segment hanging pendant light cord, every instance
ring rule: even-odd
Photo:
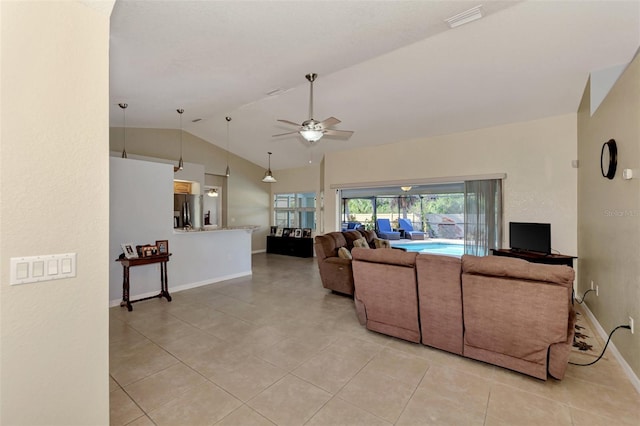
[[[119,107],[123,110],[123,145],[122,158],[127,158],[126,147],[126,109],[129,105],[125,103],[118,103]]]
[[[230,138],[229,125],[231,120],[232,120],[230,116],[226,116],[228,117],[225,117],[227,124],[227,165],[226,169],[225,174],[228,177],[230,174],[229,161],[230,153],[229,155]]]

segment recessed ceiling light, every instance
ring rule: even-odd
[[[482,18],[482,5],[479,5],[468,10],[453,16],[445,19],[445,21],[449,26],[451,28],[455,28],[459,26],[463,25]]]

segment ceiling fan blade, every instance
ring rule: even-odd
[[[296,123],[286,120],[279,119],[276,121],[288,124],[299,127],[303,127],[301,126],[303,125]]]
[[[280,134],[272,135],[272,137],[276,137],[288,135],[300,133],[297,131],[291,131],[293,132],[289,132]]]
[[[337,137],[342,139],[346,139],[350,138],[353,134],[355,132],[346,130],[329,129],[325,129],[324,131],[324,135],[327,136]]]
[[[342,122],[338,119],[334,117],[330,117],[319,123],[323,128],[324,129],[326,129]]]

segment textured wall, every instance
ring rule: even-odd
[[[640,169],[640,58],[636,57],[617,82],[592,116],[590,116],[590,91],[587,85],[578,114],[578,149],[580,162],[578,188],[579,212],[578,218],[579,232],[579,262],[581,273],[578,287],[580,295],[589,288],[592,279],[599,288],[599,298],[589,293],[586,303],[604,329],[608,332],[618,325],[627,323],[629,315],[635,318],[636,324],[640,323],[640,267],[638,245],[640,238],[640,179],[622,180],[622,168]],[[624,330],[616,332],[612,340],[636,375],[640,377],[640,333],[631,334]],[[612,138],[616,140],[618,148],[618,169],[614,180],[603,179],[600,168],[600,155],[602,144]]]
[[[0,3],[1,70],[0,207],[0,256],[1,260],[0,293],[0,425],[104,425],[109,423],[108,344],[108,192],[109,14],[113,3],[103,2],[98,9],[80,2],[4,2]],[[77,277],[70,279],[14,286],[9,285],[9,257],[63,253],[77,252]]]

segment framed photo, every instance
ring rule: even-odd
[[[294,231],[294,235],[292,235],[296,238],[302,238],[302,229],[300,228],[295,228]]]
[[[311,228],[303,228],[302,233],[302,237],[305,238],[311,238],[312,234],[312,232]]]
[[[143,255],[143,257],[150,257],[156,255],[157,255],[158,251],[156,246],[154,245],[146,245],[142,247]]]
[[[291,228],[284,228],[283,231],[283,235],[281,236],[286,237],[290,237],[291,235]]]
[[[169,252],[168,247],[168,240],[156,240],[157,253],[161,255],[170,253]]]
[[[124,254],[127,259],[139,258],[137,252],[133,243],[122,243],[121,246]]]
[[[276,235],[276,234],[278,227],[276,226],[271,226],[270,229],[270,235]]]
[[[283,228],[277,228],[275,235],[277,237],[282,237],[283,235]]]

